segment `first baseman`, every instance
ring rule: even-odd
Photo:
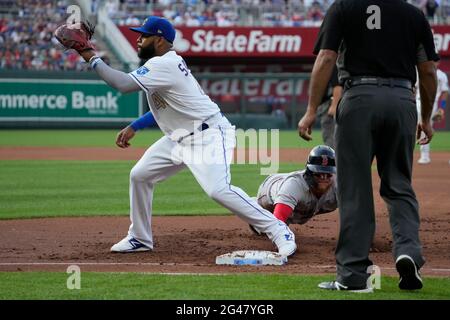
[[[230,163],[235,145],[235,129],[221,112],[219,108],[202,89],[185,62],[172,48],[176,30],[168,20],[159,17],[151,16],[146,19],[141,27],[130,29],[140,34],[137,41],[138,55],[141,59],[147,60],[143,66],[128,74],[115,70],[104,63],[95,53],[90,44],[74,47],[71,42],[64,39],[73,39],[73,29],[65,28],[56,31],[57,38],[68,47],[76,49],[104,81],[123,93],[143,90],[146,94],[150,109],[164,136],[150,147],[132,169],[130,175],[130,211],[131,223],[127,236],[110,249],[114,252],[131,252],[152,250],[154,246],[152,231],[152,213],[153,193],[156,183],[164,180],[187,167],[208,196],[266,234],[276,245],[280,254],[288,256],[296,251],[295,237],[286,224],[277,219],[239,188],[231,184]],[[153,117],[148,113],[118,133],[116,144],[122,148],[126,148],[137,130],[147,126]]]

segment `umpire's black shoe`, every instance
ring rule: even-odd
[[[359,287],[346,286],[342,284],[337,281],[333,281],[329,282],[323,282],[318,285],[319,288],[332,291],[345,291],[359,293],[373,293],[373,289],[374,288],[365,286]]]
[[[413,259],[408,255],[400,255],[396,261],[396,268],[400,276],[399,284],[399,288],[403,290],[414,290],[421,289],[423,286],[422,280],[419,273],[418,269]]]

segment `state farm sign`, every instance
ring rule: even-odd
[[[224,28],[214,27],[204,28],[178,27],[174,46],[175,50],[187,57],[209,57],[213,56],[218,57],[275,57],[279,56],[288,57],[313,57],[312,53],[314,42],[318,32],[318,28],[248,28],[243,27],[237,28]],[[129,31],[128,27],[119,27],[122,32],[135,48],[137,34]]]
[[[191,52],[208,52],[221,53],[221,52],[232,53],[295,53],[300,51],[302,39],[299,35],[276,35],[266,34],[261,30],[252,30],[248,35],[240,34],[236,34],[235,31],[229,31],[226,35],[217,34],[212,30],[197,30],[192,33],[192,41],[190,48]],[[175,42],[175,49],[182,52],[188,50],[189,47],[183,44],[184,39],[178,39]]]
[[[187,57],[283,57],[314,58],[312,52],[319,30],[317,27],[305,28],[285,27],[287,28],[247,27],[235,27],[231,28],[209,27],[178,27],[174,46],[177,51]],[[446,57],[450,56],[450,26],[446,25],[444,26],[432,26],[436,48],[442,57]],[[134,48],[136,45],[136,41],[138,34],[129,30],[129,26],[119,26],[119,28]]]

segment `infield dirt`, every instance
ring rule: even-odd
[[[277,250],[267,238],[253,235],[244,222],[235,216],[184,217],[153,217],[154,251],[130,254],[114,254],[109,252],[110,247],[125,236],[129,225],[129,217],[90,217],[10,220],[0,220],[0,271],[63,271],[71,264],[78,264],[85,271],[125,271],[187,273],[233,273],[237,272],[298,273],[329,273],[335,270],[334,250],[336,245],[339,225],[338,212],[317,216],[305,225],[291,225],[299,248],[296,254],[283,266],[215,266],[215,256],[237,250]],[[422,273],[427,275],[450,276],[450,152],[432,152],[433,162],[427,166],[414,164],[413,185],[419,201],[421,218],[421,237],[426,263]],[[138,160],[145,149],[131,148],[125,151],[111,148],[57,148],[19,147],[15,148],[0,148],[0,159],[107,160]],[[372,261],[381,268],[383,274],[396,274],[391,251],[392,240],[386,206],[378,194],[379,179],[375,171],[373,175],[377,226],[371,254]],[[308,152],[304,149],[283,149],[280,153],[280,161],[302,163]]]

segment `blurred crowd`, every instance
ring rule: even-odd
[[[0,69],[5,70],[17,69],[34,70],[87,70],[88,66],[79,56],[75,51],[62,48],[53,36],[54,30],[67,19],[66,8],[70,3],[66,0],[17,0],[13,1],[5,0],[0,0]]]
[[[95,16],[100,8],[104,9],[112,20],[119,25],[139,25],[149,15],[163,16],[170,20],[177,26],[216,26],[220,27],[247,26],[288,27],[313,26],[319,26],[327,10],[334,0],[91,0],[91,13]],[[64,50],[52,36],[54,31],[67,17],[66,8],[75,1],[69,0],[0,0],[0,69],[66,70],[87,70],[89,66],[72,50]],[[424,11],[432,24],[441,23],[450,23],[450,0],[406,0]],[[108,63],[109,58],[104,50],[99,52]]]
[[[241,26],[265,26],[272,27],[319,26],[327,9],[334,0],[207,0],[164,0],[160,1],[144,0],[103,0],[104,4],[110,17],[119,25],[127,25],[140,24],[149,14],[162,16],[170,20],[177,26],[216,26],[220,27]]]
[[[177,26],[216,26],[220,27],[241,26],[293,27],[320,26],[326,11],[335,0],[157,0],[95,0],[96,6],[104,5],[110,17],[119,25],[138,25],[149,15],[162,16],[170,20]],[[450,0],[406,0],[419,8],[426,14],[432,24],[443,23],[450,23]]]

